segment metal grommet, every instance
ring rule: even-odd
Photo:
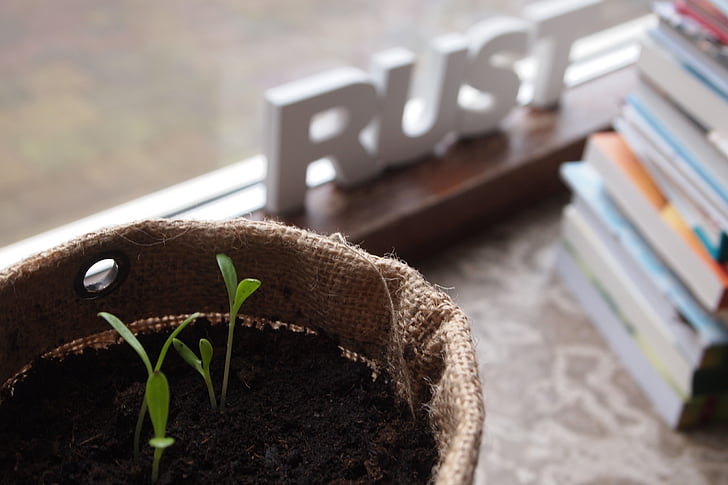
[[[116,289],[124,280],[128,274],[129,270],[129,261],[126,255],[117,251],[113,251],[100,254],[84,263],[80,269],[74,281],[74,288],[79,297],[86,299],[95,299],[107,295]]]

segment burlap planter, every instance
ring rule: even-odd
[[[175,319],[160,318],[200,312],[213,316],[226,310],[227,301],[221,293],[214,253],[223,252],[231,256],[242,275],[262,279],[266,289],[253,294],[243,311],[259,319],[284,322],[324,331],[338,338],[342,346],[388,369],[395,380],[399,395],[416,407],[426,406],[438,443],[440,461],[433,481],[438,484],[471,484],[479,450],[484,411],[473,346],[466,317],[447,295],[427,283],[420,274],[400,261],[376,257],[345,243],[340,236],[325,237],[273,223],[238,220],[223,223],[153,220],[103,230],[79,238],[13,266],[0,274],[0,381],[11,379],[31,358],[74,341],[79,345],[100,345],[114,337],[96,313],[103,310],[140,325],[162,325]],[[90,264],[106,257],[114,259],[120,268],[116,283],[102,293],[84,291],[83,277]]]

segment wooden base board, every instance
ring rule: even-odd
[[[487,225],[566,189],[557,177],[560,163],[580,159],[586,139],[590,133],[609,129],[623,97],[635,88],[637,76],[634,68],[625,68],[568,90],[563,96],[559,107],[552,110],[536,110],[526,107],[516,108],[502,124],[502,131],[485,137],[457,142],[449,147],[444,154],[430,157],[408,167],[389,170],[377,180],[356,189],[343,190],[331,182],[308,191],[305,211],[278,220],[321,233],[341,233],[373,254],[393,253],[410,262],[425,257]],[[257,219],[268,217],[263,211],[252,215]]]

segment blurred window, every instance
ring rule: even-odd
[[[103,2],[95,0],[2,0],[0,10],[0,247],[259,153],[261,149],[262,102],[264,90],[335,66],[351,65],[366,69],[372,53],[390,47],[405,46],[420,54],[429,40],[438,34],[464,30],[493,13],[517,15],[526,0],[428,0],[374,0],[341,2],[328,0],[157,0],[149,2],[126,0]],[[605,0],[604,24],[613,24],[647,12],[647,1]]]

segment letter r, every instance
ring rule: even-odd
[[[370,77],[362,71],[354,68],[339,68],[268,90],[265,94],[265,128],[264,153],[267,159],[267,173],[266,180],[267,194],[266,211],[278,214],[298,210],[304,207],[306,188],[306,169],[311,162],[327,157],[333,158],[337,182],[345,186],[351,186],[367,181],[382,171],[361,141],[361,133],[373,117],[377,104],[377,94]],[[342,115],[335,126],[328,128],[326,136],[315,136],[312,132],[313,122],[316,115],[332,110]]]

